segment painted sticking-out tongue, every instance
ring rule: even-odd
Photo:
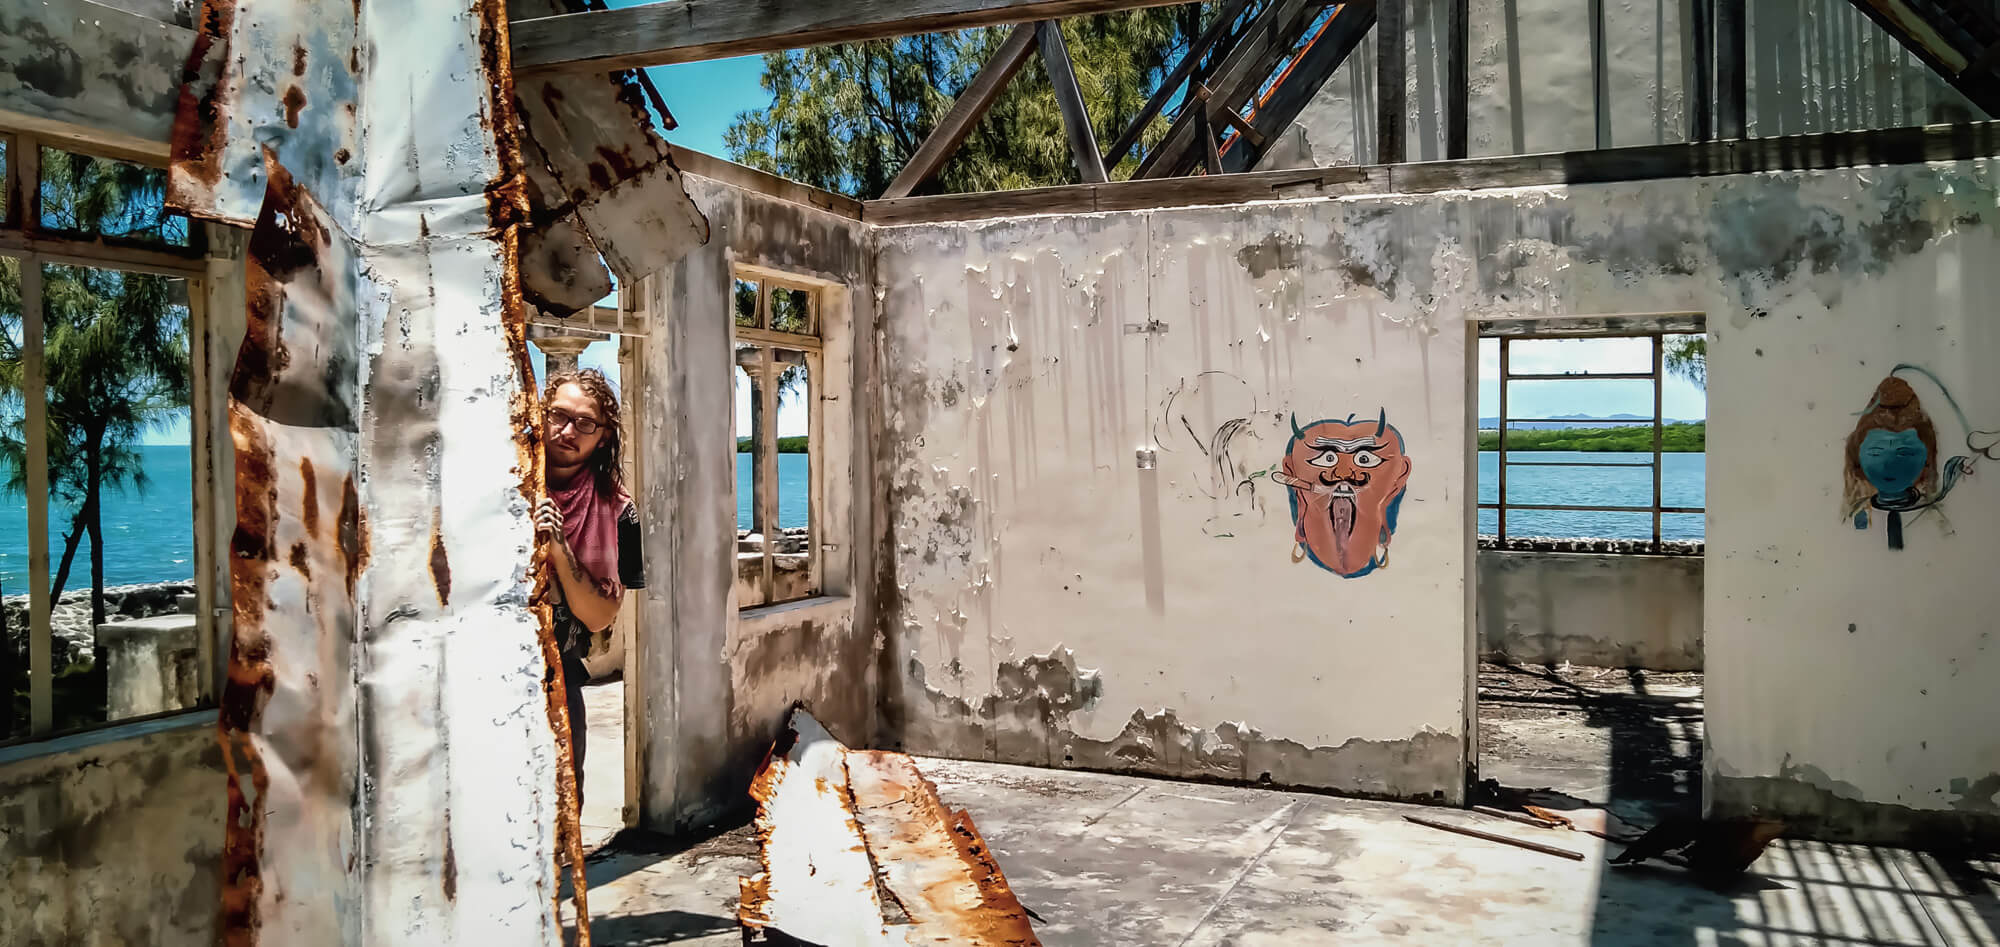
[[[1329,511],[1338,555],[1344,555],[1345,548],[1351,538],[1355,526],[1356,508],[1355,501],[1350,497],[1339,496],[1332,498]]]

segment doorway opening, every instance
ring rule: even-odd
[[[583,685],[583,758],[580,820],[583,848],[587,853],[603,846],[626,827],[633,802],[629,782],[628,721],[625,667],[633,652],[643,591],[629,588],[612,625],[591,635],[582,646],[582,664],[589,676]],[[532,323],[529,336],[530,355],[538,389],[546,385],[550,372],[573,368],[597,369],[606,376],[618,398],[624,441],[621,472],[626,491],[636,497],[641,494],[633,438],[643,429],[635,363],[637,337],[592,327],[620,328],[630,314],[602,306],[587,315],[592,325],[585,325],[581,316],[574,322]],[[573,735],[580,723],[572,719]]]
[[[1699,814],[1703,739],[1703,555],[1705,531],[1706,339],[1701,315],[1490,322],[1479,326],[1476,612],[1477,646],[1477,803],[1603,812],[1632,826],[1652,826],[1675,814]]]

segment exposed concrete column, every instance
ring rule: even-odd
[[[549,373],[575,369],[578,365],[581,353],[591,344],[600,340],[592,337],[555,334],[559,331],[535,325],[530,329],[529,340],[543,352],[546,358],[546,369]]]

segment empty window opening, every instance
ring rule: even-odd
[[[736,337],[734,372],[737,450],[737,596],[740,609],[798,601],[820,595],[821,585],[814,503],[818,451],[813,414],[818,395],[814,387],[821,355],[817,291],[770,277],[744,274],[733,283],[732,306]]]
[[[1698,315],[1598,321],[1645,327],[1579,335],[1562,323],[1502,323],[1483,326],[1479,346],[1477,622],[1479,636],[1477,797],[1517,809],[1526,793],[1541,791],[1547,808],[1603,809],[1636,825],[1653,825],[1669,813],[1698,813],[1702,729],[1702,552],[1705,492],[1705,342]]]

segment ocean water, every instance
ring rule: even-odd
[[[1575,452],[1511,452],[1508,474],[1508,502],[1526,504],[1596,504],[1618,506],[1649,506],[1652,492],[1651,453]],[[1573,538],[1651,539],[1651,514],[1640,513],[1509,510],[1508,535]],[[1705,506],[1705,453],[1667,453],[1662,455],[1661,505],[1698,508]],[[1704,517],[1700,514],[1664,514],[1661,521],[1662,538],[1672,540],[1704,540]],[[1479,453],[1479,503],[1498,502],[1498,452]],[[1478,510],[1478,532],[1491,535],[1497,530],[1497,510]],[[1563,462],[1611,463],[1641,465],[1624,467],[1525,466],[1530,463],[1551,464]]]
[[[801,453],[779,453],[778,458],[779,524],[780,529],[807,527],[808,523],[809,501],[809,455]],[[741,531],[751,529],[754,494],[751,454],[745,452],[737,454],[737,474],[738,526]]]
[[[107,585],[189,580],[194,573],[190,452],[188,445],[152,445],[139,448],[150,483],[147,490],[108,490],[105,496],[102,527],[105,544],[105,571]],[[0,488],[0,591],[9,596],[28,593],[27,517],[25,495]],[[59,568],[64,538],[69,530],[72,510],[52,503],[48,526],[51,576]],[[91,540],[87,534],[80,540],[66,590],[89,588]]]
[[[151,487],[143,492],[129,490],[107,493],[104,520],[106,580],[111,585],[188,580],[193,574],[190,456],[186,445],[141,447]],[[1512,503],[1644,505],[1651,501],[1650,471],[1646,468],[1531,467],[1514,465],[1508,473]],[[1644,514],[1589,512],[1513,511],[1509,517],[1509,535],[1650,539],[1650,518]],[[26,509],[22,495],[0,492],[0,592],[11,596],[27,592]],[[1705,454],[1684,453],[1663,455],[1662,498],[1664,505],[1698,507],[1705,503]],[[780,527],[791,528],[807,526],[809,467],[806,454],[779,454]],[[1541,462],[1576,461],[1646,464],[1651,455],[1640,453],[1521,452],[1513,456],[1519,461]],[[1698,514],[1666,514],[1662,534],[1669,539],[1703,539],[1703,518]],[[749,529],[752,497],[750,454],[737,455],[739,529]],[[1479,458],[1479,501],[1494,502],[1498,495],[1498,453],[1482,452]],[[51,571],[55,569],[71,512],[58,506],[51,512]],[[87,535],[80,543],[69,587],[88,587],[89,541]],[[1494,511],[1480,510],[1478,520],[1481,533],[1493,533],[1498,520]]]

